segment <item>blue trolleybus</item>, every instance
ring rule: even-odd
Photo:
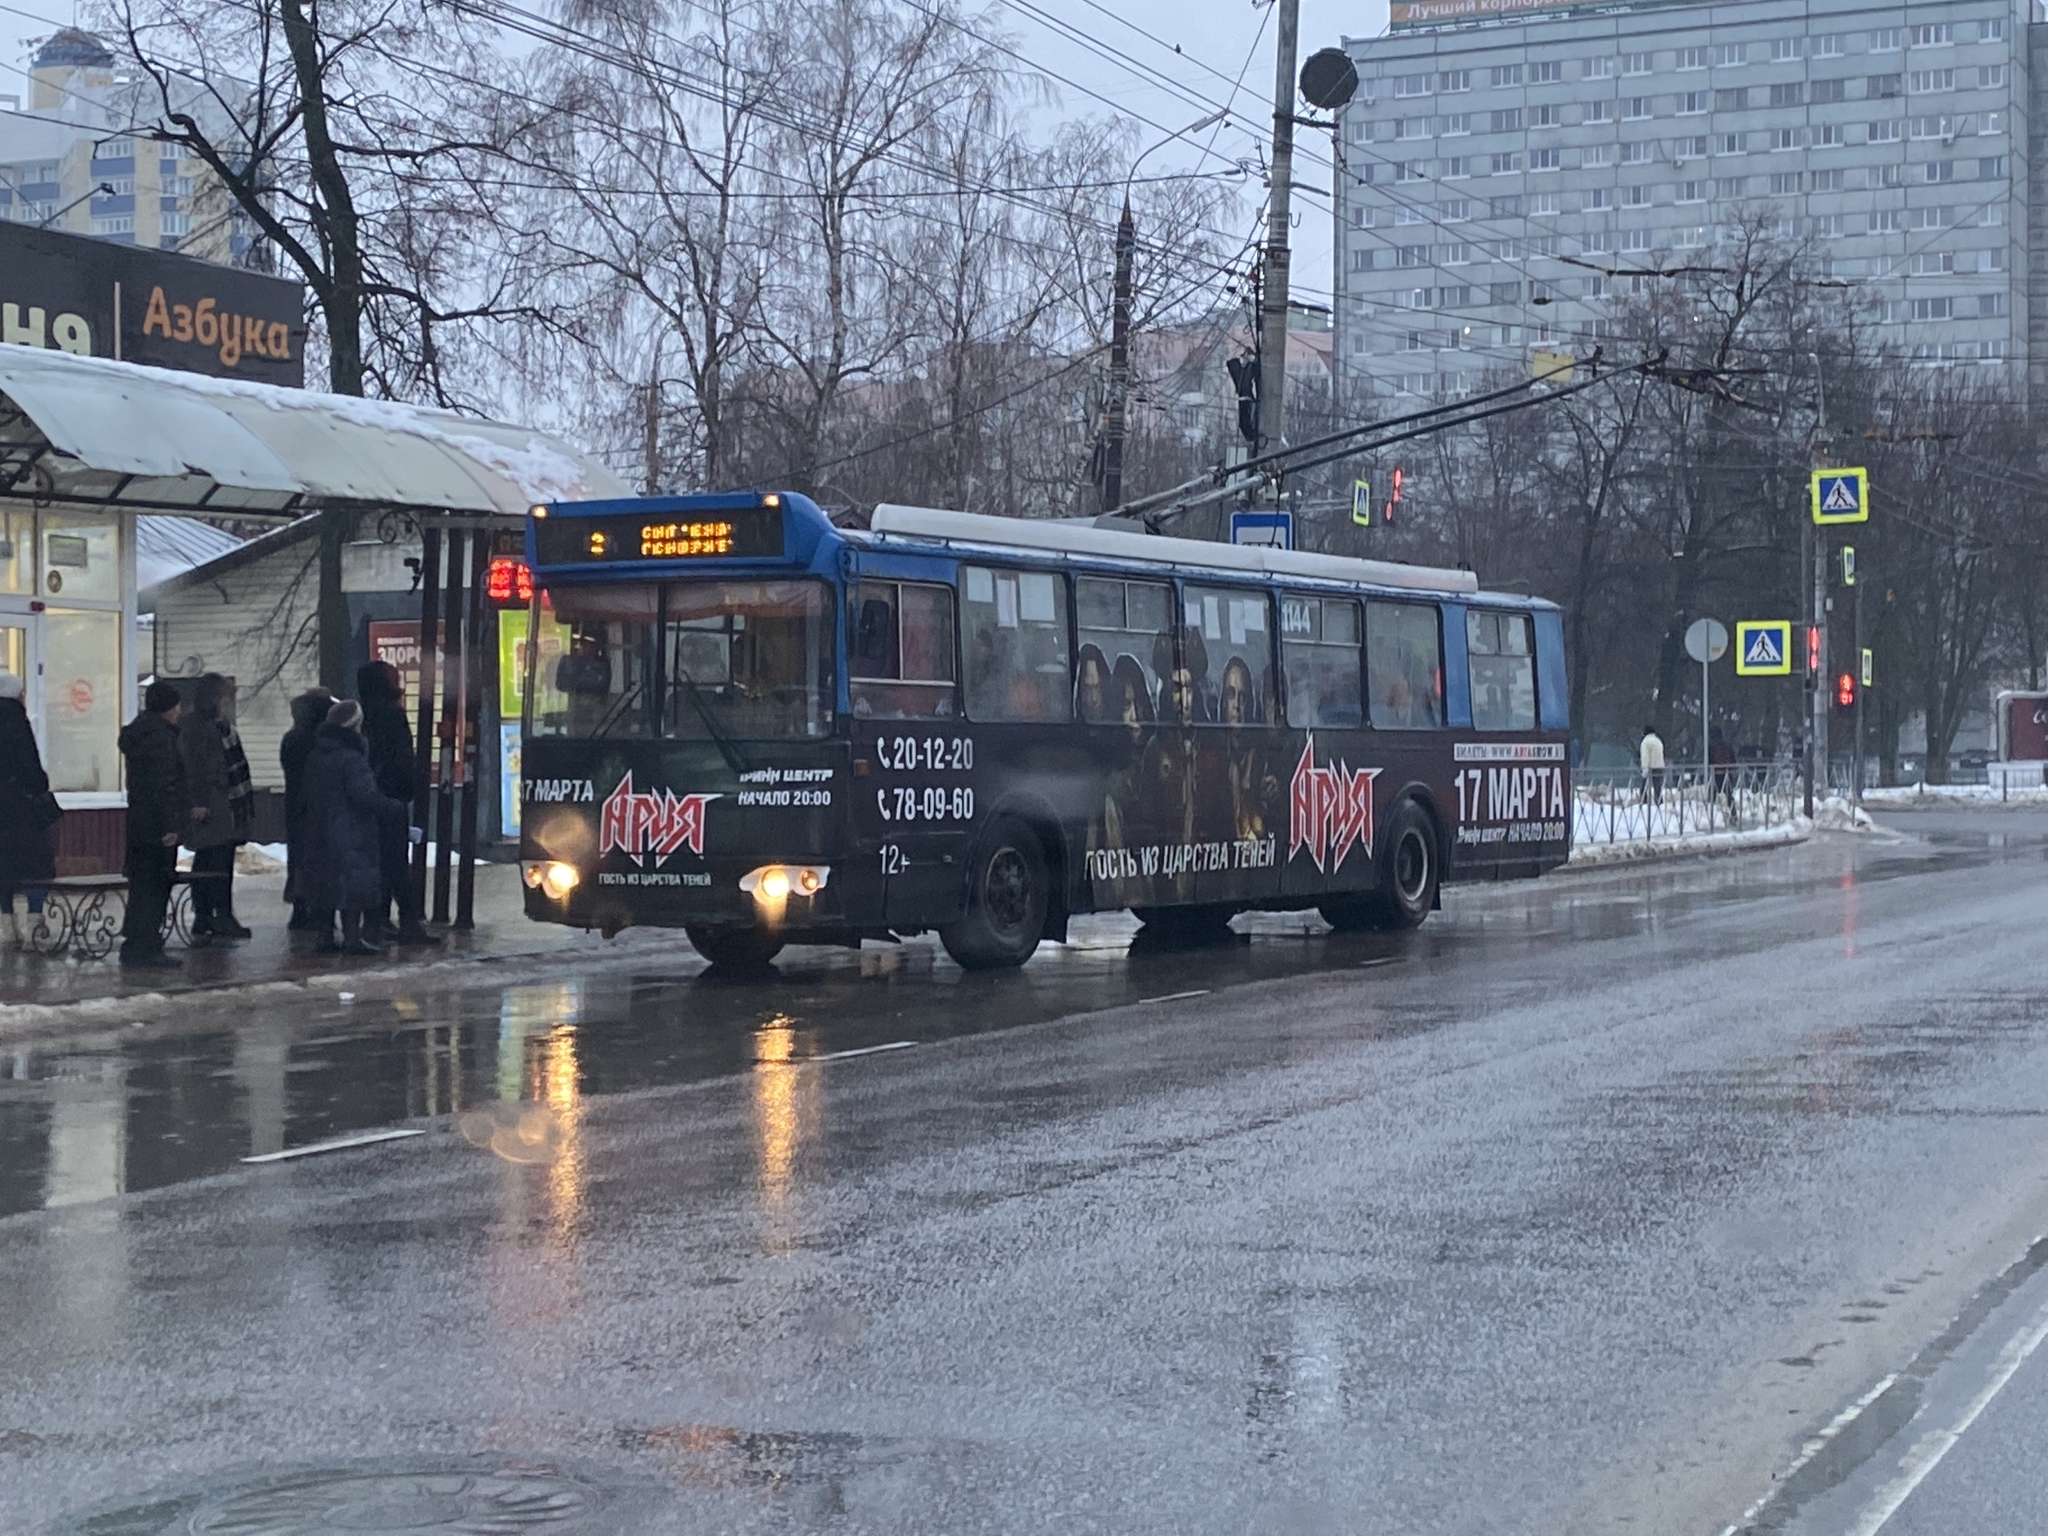
[[[1536,876],[1567,858],[1570,821],[1561,617],[1553,604],[1481,591],[1468,572],[884,505],[866,532],[837,528],[803,495],[751,493],[548,505],[532,511],[526,545],[536,591],[525,648],[522,855],[529,917],[614,932],[630,925],[679,926],[714,964],[762,963],[787,943],[851,944],[932,930],[963,967],[1016,966],[1079,913],[1127,908],[1167,930],[1214,927],[1239,910],[1314,908],[1339,929],[1421,924],[1447,881]]]

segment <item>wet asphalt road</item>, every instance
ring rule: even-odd
[[[1019,976],[965,978],[926,949],[796,954],[769,983],[627,969],[278,1017],[229,1005],[139,1029],[0,1050],[0,1528],[135,1536],[167,1529],[314,1530],[219,1514],[248,1480],[333,1462],[407,1474],[421,1456],[540,1466],[579,1488],[469,1526],[443,1519],[446,1492],[379,1493],[387,1529],[661,1532],[1658,1532],[1853,1529],[1885,1467],[1943,1413],[1956,1422],[2023,1325],[2031,1278],[1937,1354],[1927,1348],[2048,1226],[2048,1011],[2041,994],[2048,817],[1899,817],[1910,841],[1825,839],[1794,850],[1457,894],[1422,933],[1397,940],[1268,935],[1197,955],[1048,950]],[[2035,1530],[2044,1351],[2023,1360],[1885,1530]],[[238,1158],[407,1119],[425,1136],[302,1160],[245,1167]]]

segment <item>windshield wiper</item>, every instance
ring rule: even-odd
[[[607,736],[613,727],[625,714],[628,708],[638,697],[642,689],[641,683],[635,683],[620,695],[618,700],[606,713],[590,732],[588,739],[599,739]]]
[[[687,670],[678,668],[678,673],[686,687],[690,698],[698,714],[727,764],[737,775],[752,771],[750,764],[716,721],[703,697],[701,688]]]

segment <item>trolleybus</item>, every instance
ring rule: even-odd
[[[529,918],[615,932],[629,925],[679,926],[714,964],[763,963],[787,943],[857,943],[932,931],[963,967],[1016,966],[1081,913],[1130,908],[1152,925],[1198,929],[1246,909],[1316,909],[1338,929],[1421,924],[1447,881],[1536,876],[1567,858],[1570,822],[1561,613],[1551,603],[1482,591],[1469,572],[911,507],[881,506],[866,531],[838,528],[802,494],[748,493],[536,506],[525,535],[535,591],[525,646],[520,845]]]

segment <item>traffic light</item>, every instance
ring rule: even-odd
[[[1394,519],[1394,509],[1401,500],[1405,473],[1402,467],[1394,466],[1390,473],[1390,493],[1384,508],[1384,521],[1391,523]]]
[[[1238,403],[1238,421],[1240,432],[1247,442],[1257,444],[1259,437],[1259,412],[1260,362],[1256,356],[1227,359],[1227,367],[1237,395]]]
[[[1834,685],[1834,703],[1837,708],[1845,710],[1853,708],[1856,701],[1857,679],[1855,672],[1843,671],[1837,675]]]
[[[1806,630],[1806,651],[1805,684],[1809,690],[1818,689],[1821,673],[1821,628],[1817,625],[1807,625]]]
[[[487,568],[486,597],[493,605],[526,607],[533,599],[532,570],[521,560],[510,556],[493,555]]]

